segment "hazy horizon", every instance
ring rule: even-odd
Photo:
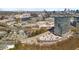
[[[0,11],[41,11],[45,10],[50,11],[63,11],[65,8],[0,8]],[[72,10],[76,10],[79,9],[79,8],[66,8]]]

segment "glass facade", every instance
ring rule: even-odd
[[[70,27],[70,17],[55,17],[55,22],[54,20],[55,24],[54,34],[61,36],[67,32],[69,31]]]

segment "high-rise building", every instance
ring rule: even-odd
[[[55,17],[54,23],[55,22],[54,34],[59,35],[61,36],[69,31],[72,27],[77,28],[79,29],[79,17]]]

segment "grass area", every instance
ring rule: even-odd
[[[49,31],[47,29],[43,28],[36,30],[31,33],[28,37],[32,37],[43,33]]]
[[[73,50],[77,48],[79,48],[79,37],[76,35],[73,36],[75,37],[71,37],[66,40],[65,40],[61,42],[55,43],[57,44],[49,45],[43,45],[43,46],[32,44],[34,45],[22,44],[19,42],[14,46],[16,47],[10,50]]]

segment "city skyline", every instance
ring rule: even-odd
[[[41,11],[45,10],[50,11],[62,11],[66,8],[0,8],[0,11]],[[79,9],[79,8],[67,8],[65,9],[75,10]]]

